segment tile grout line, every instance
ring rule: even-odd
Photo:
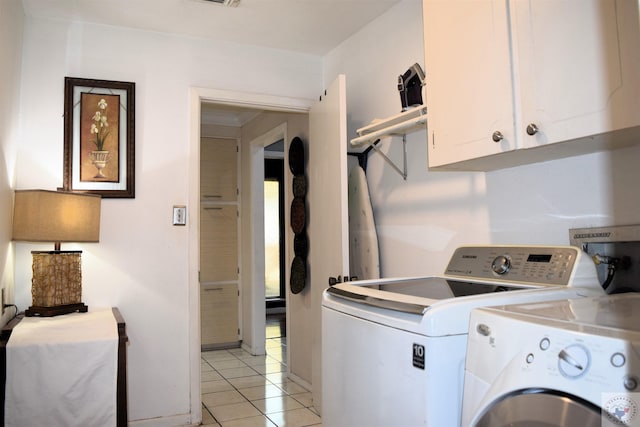
[[[223,380],[242,396],[242,398],[254,408],[263,416],[276,426],[279,426],[269,414],[265,413],[258,407],[246,396],[242,393],[241,389],[237,387],[225,377],[205,359],[207,363],[217,374],[221,376]],[[318,414],[304,403],[296,398],[294,394],[303,394],[301,393],[289,393],[277,384],[274,383],[267,378],[265,374],[261,374],[254,370],[258,374],[255,376],[259,376],[267,383],[274,386],[283,392],[285,396],[292,398],[297,403],[301,405],[301,409],[305,409],[316,415]],[[204,406],[212,417],[218,424],[223,425],[217,419],[206,405]],[[252,368],[233,353],[228,353],[248,367]],[[275,412],[273,414],[280,414],[284,412],[289,412],[286,410]],[[265,400],[269,398],[265,396],[264,399],[255,399],[258,400]],[[240,378],[248,378],[246,377],[237,377]],[[219,406],[225,406],[224,404]]]
[[[288,392],[278,385],[269,380],[266,376],[266,372],[263,374],[255,370],[252,366],[247,364],[244,360],[239,357],[235,353],[225,350],[228,354],[234,358],[229,360],[238,360],[244,365],[252,370],[266,382],[269,384],[274,386],[283,392],[285,396],[290,397],[304,408],[315,414],[315,412],[310,410],[305,403],[295,398],[294,395]],[[242,396],[245,401],[247,402],[272,423],[277,426],[277,423],[253,403],[248,397],[243,394],[241,390],[237,387],[205,358],[201,357],[223,380]],[[265,363],[268,357],[269,358],[277,363],[286,366],[288,365],[266,354],[265,357]],[[205,404],[204,406],[212,417],[218,424],[222,425],[215,417],[209,408]],[[254,375],[249,375],[251,376],[239,377],[237,378],[247,378]],[[255,399],[258,400],[266,400],[267,398],[265,395],[264,399]],[[287,412],[286,410],[275,413]]]
[[[226,360],[232,361],[233,360],[241,362],[240,369],[249,368],[260,378],[264,386],[269,385],[273,386],[284,394],[277,397],[288,397],[301,406],[299,409],[304,409],[318,416],[315,410],[304,402],[295,397],[296,394],[305,394],[310,392],[303,387],[304,393],[291,393],[284,389],[288,380],[297,385],[298,384],[286,377],[286,371],[272,372],[268,372],[267,365],[276,363],[281,366],[288,367],[288,362],[286,359],[286,337],[282,336],[274,336],[266,340],[266,346],[264,358],[265,373],[260,372],[246,361],[259,356],[254,356],[242,349],[224,350],[229,358],[218,360],[222,362]],[[244,402],[248,402],[257,412],[271,423],[277,427],[278,423],[271,417],[275,414],[280,415],[290,411],[286,410],[275,412],[270,415],[265,413],[236,386],[230,380],[253,377],[255,375],[249,375],[231,378],[227,378],[219,369],[213,366],[214,361],[210,361],[203,356],[201,358],[231,389],[239,394],[242,398]],[[272,374],[285,374],[280,384],[275,383],[266,376]],[[203,402],[203,406],[217,425],[223,425],[213,414],[212,410]],[[270,354],[269,349],[277,349],[279,353],[280,360],[274,357]],[[271,399],[265,395],[264,398],[254,400],[257,401],[266,400]],[[236,418],[239,420],[249,417]],[[310,424],[313,425],[322,425],[320,424]]]

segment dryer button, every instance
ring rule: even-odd
[[[624,386],[627,390],[632,391],[636,389],[638,385],[638,379],[634,377],[628,376],[624,378]]]
[[[484,336],[489,336],[491,333],[491,329],[488,325],[484,324],[478,324],[476,327],[476,331],[480,334]]]
[[[529,364],[533,363],[534,359],[534,355],[531,353],[530,353],[526,356],[526,360],[527,364]]]
[[[610,362],[611,360],[611,364],[615,367],[621,367],[626,363],[626,359],[624,355],[620,353],[614,353],[611,357]]]
[[[540,342],[539,346],[541,350],[545,351],[549,349],[550,345],[550,340],[547,338],[543,338]]]

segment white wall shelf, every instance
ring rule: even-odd
[[[398,114],[382,120],[376,121],[371,124],[358,129],[356,132],[358,136],[350,141],[351,147],[359,147],[367,144],[377,152],[406,180],[407,176],[406,167],[406,134],[424,128],[427,121],[427,106],[423,106],[415,107]],[[388,136],[402,136],[403,146],[403,169],[401,169],[389,158],[376,147],[377,140]]]
[[[359,136],[350,140],[351,146],[356,147],[361,146],[367,143],[371,143],[377,139],[387,136],[400,135],[405,135],[413,131],[423,128],[427,120],[426,115],[427,109],[426,105],[412,108],[394,116],[373,123],[358,129],[356,132]]]

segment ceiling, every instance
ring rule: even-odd
[[[203,102],[201,105],[201,123],[208,125],[218,125],[236,127],[241,127],[246,123],[261,113],[263,111],[253,108],[247,108],[238,106],[226,105],[222,105],[213,103]]]
[[[86,22],[215,39],[219,41],[238,43],[285,50],[314,55],[324,55],[401,0],[240,0],[238,7],[231,7],[205,0],[22,0],[26,15],[31,16]]]
[[[231,7],[204,0],[22,0],[26,16],[85,22],[214,39],[217,41],[244,44],[321,56],[327,53],[401,0],[240,0],[239,6]],[[202,104],[202,123],[232,126],[241,126],[260,112],[246,108]]]

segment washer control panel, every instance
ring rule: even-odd
[[[565,286],[569,284],[572,272],[576,268],[579,251],[576,247],[566,247],[554,246],[549,247],[537,246],[462,246],[455,251],[445,271],[446,275],[467,277],[488,280],[502,280],[515,282],[539,284],[548,284]]]

